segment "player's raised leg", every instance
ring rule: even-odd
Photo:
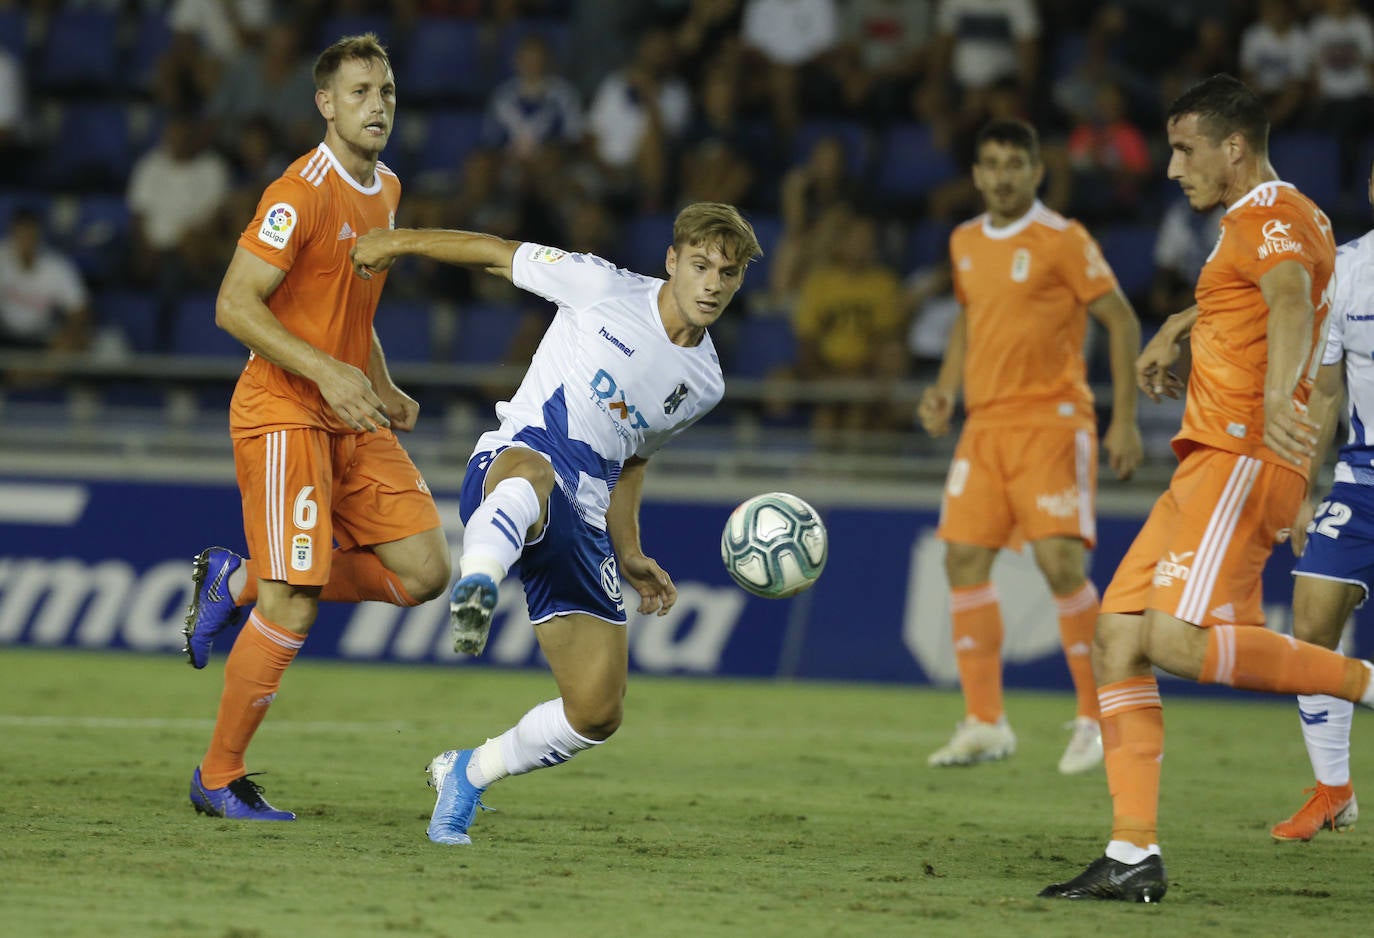
[[[547,521],[549,496],[556,478],[548,458],[530,449],[512,446],[493,453],[478,454],[470,461],[462,492],[466,520],[458,579],[450,589],[450,614],[455,651],[473,656],[484,651],[500,584],[523,551],[528,540],[538,539]]]
[[[1359,814],[1349,770],[1350,736],[1354,703],[1328,695],[1300,695],[1297,699],[1301,730],[1315,776],[1315,786],[1305,792],[1311,796],[1292,816],[1270,828],[1274,839],[1280,841],[1309,841],[1322,829],[1342,831],[1352,828]],[[1293,636],[1325,648],[1336,649],[1346,621],[1367,596],[1364,581],[1354,582],[1354,577],[1342,578],[1341,573],[1363,574],[1360,570],[1347,571],[1338,566],[1342,559],[1349,566],[1354,556],[1347,546],[1338,547],[1334,538],[1311,537],[1295,572],[1293,608]]]
[[[436,803],[427,834],[437,844],[470,844],[468,829],[485,790],[499,779],[561,764],[608,739],[621,724],[628,666],[626,626],[580,613],[555,617],[536,626],[536,635],[558,685],[561,697],[539,704],[524,715],[514,727],[474,749],[452,750],[436,756],[429,766],[430,784],[437,790]]]

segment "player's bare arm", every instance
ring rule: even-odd
[[[256,354],[291,373],[307,378],[315,383],[325,401],[342,421],[355,430],[370,431],[389,424],[386,412],[366,373],[323,352],[293,334],[281,324],[265,303],[285,277],[285,272],[240,247],[235,252],[221,284],[216,303],[216,324],[239,340]]]
[[[1293,523],[1290,543],[1295,556],[1301,556],[1305,545],[1307,525],[1312,521],[1319,499],[1319,469],[1324,463],[1339,423],[1338,414],[1344,399],[1344,361],[1331,364],[1323,364],[1317,374],[1308,406],[1308,417],[1317,426],[1317,440],[1308,481],[1307,497],[1303,500]]]
[[[646,614],[656,612],[661,616],[666,614],[676,602],[677,591],[670,576],[655,561],[644,554],[640,539],[639,514],[647,459],[632,457],[624,463],[612,494],[606,516],[607,528],[618,559],[620,576],[640,594],[639,613]]]
[[[483,233],[440,229],[376,229],[358,238],[351,254],[355,272],[364,279],[370,279],[372,272],[384,270],[400,255],[415,255],[458,266],[476,267],[511,281],[513,257],[520,243]]]
[[[418,419],[420,405],[395,384],[389,372],[380,339],[374,327],[372,334],[372,343],[369,357],[368,374],[375,392],[381,400],[392,429],[407,432],[413,429]]]
[[[1136,379],[1138,388],[1157,404],[1164,397],[1178,399],[1184,391],[1184,383],[1173,368],[1183,351],[1182,343],[1190,333],[1198,318],[1198,309],[1196,305],[1169,317],[1143,349],[1136,361]]]
[[[1296,260],[1285,260],[1269,270],[1258,281],[1268,309],[1267,349],[1268,355],[1264,391],[1265,424],[1263,441],[1275,453],[1299,466],[1314,453],[1317,440],[1317,427],[1292,396],[1299,382],[1312,362],[1313,349],[1312,328],[1314,309],[1311,297],[1312,280],[1308,270]]]
[[[967,312],[962,306],[951,330],[948,344],[935,384],[925,389],[918,405],[918,417],[924,429],[933,437],[942,437],[948,432],[956,400],[962,385],[967,346]]]
[[[1113,389],[1112,419],[1102,441],[1111,467],[1120,479],[1128,479],[1143,460],[1143,443],[1137,419],[1137,389],[1134,366],[1141,347],[1141,334],[1139,321],[1131,305],[1120,289],[1116,288],[1088,304],[1088,312],[1107,330]]]

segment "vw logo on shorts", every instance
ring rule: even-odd
[[[621,586],[615,556],[607,556],[600,565],[600,577],[603,590],[611,600],[619,604],[622,600]]]

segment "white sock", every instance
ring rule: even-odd
[[[577,733],[567,720],[562,700],[558,698],[539,704],[524,715],[514,727],[480,747],[469,762],[467,773],[469,781],[477,787],[484,787],[505,776],[522,774],[541,768],[554,766],[565,762],[578,752],[599,745],[602,741],[588,739]]]
[[[247,580],[246,561],[238,566],[230,575],[227,581],[227,587],[231,598],[237,603],[238,598],[247,584]]]
[[[1370,673],[1370,681],[1364,693],[1357,702],[1362,705],[1369,708],[1374,708],[1374,664],[1367,660],[1362,660],[1362,663]]]
[[[1302,733],[1317,782],[1325,785],[1338,786],[1349,784],[1350,737],[1354,703],[1326,695],[1299,695],[1297,699]]]
[[[541,509],[539,499],[531,483],[522,477],[512,477],[497,484],[473,513],[465,527],[463,538],[463,555],[459,562],[460,574],[464,576],[477,572],[486,574],[499,584],[519,557],[524,547],[526,531],[538,521]]]
[[[1134,865],[1144,861],[1149,856],[1157,856],[1161,854],[1158,844],[1150,844],[1146,849],[1127,841],[1111,840],[1105,851],[1106,856],[1116,861],[1130,865]]]

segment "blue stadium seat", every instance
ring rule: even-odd
[[[118,272],[131,227],[131,214],[123,195],[91,194],[76,199],[69,211],[53,211],[53,228],[58,243],[89,280],[100,281],[109,278]]]
[[[851,174],[863,173],[869,161],[869,146],[867,129],[862,122],[836,119],[814,119],[805,121],[799,126],[793,138],[791,158],[793,164],[798,165],[806,162],[817,142],[826,137],[838,137],[845,155],[847,168]]]
[[[885,134],[877,160],[875,181],[878,194],[904,200],[913,200],[921,198],[938,185],[958,175],[959,170],[951,156],[935,144],[929,126],[918,123],[904,123],[891,126]]]
[[[158,63],[171,43],[172,33],[167,13],[163,11],[143,13],[131,47],[127,53],[125,83],[128,90],[139,92],[152,92]]]
[[[654,213],[636,215],[627,220],[621,230],[618,256],[606,258],[617,265],[648,276],[666,278],[665,260],[667,249],[672,244],[672,234],[675,217],[674,213]]]
[[[65,91],[80,90],[103,91],[115,85],[119,76],[118,19],[112,14],[92,9],[58,10],[50,22],[45,40],[39,48],[35,76],[38,87],[46,91]]]
[[[948,260],[949,239],[953,226],[946,222],[922,219],[915,223],[909,233],[903,260],[903,271],[907,273]]]
[[[162,344],[159,334],[159,301],[155,294],[131,291],[108,291],[99,293],[94,304],[96,317],[101,324],[115,326],[122,332],[131,350],[137,353],[149,353],[159,351]]]
[[[482,112],[475,110],[436,109],[429,112],[423,119],[426,123],[424,142],[414,157],[411,167],[414,172],[444,172],[460,174],[466,161],[479,146],[483,120]]]
[[[226,356],[246,359],[248,351],[244,345],[215,324],[215,293],[191,294],[181,299],[176,306],[172,331],[171,351],[176,354],[191,356]]]
[[[480,103],[489,87],[478,21],[465,19],[419,17],[415,22],[398,79],[398,93],[405,100],[435,102],[459,100],[474,104]]]
[[[126,184],[133,158],[126,108],[119,103],[86,101],[67,105],[63,108],[55,137],[48,149],[40,172],[46,184],[64,189],[79,188],[119,188]]]
[[[733,366],[727,371],[727,377],[764,378],[777,369],[795,364],[797,356],[797,341],[790,319],[780,316],[749,316],[740,321],[733,353],[729,358]]]
[[[752,226],[764,254],[749,265],[742,290],[745,294],[762,292],[768,289],[771,267],[776,258],[777,249],[782,237],[783,224],[779,215],[751,214],[748,219]]]
[[[1151,225],[1121,224],[1102,228],[1098,233],[1098,240],[1104,256],[1112,268],[1124,293],[1139,307],[1146,298],[1154,277],[1154,248],[1158,231]]]
[[[460,309],[454,345],[454,361],[463,364],[504,364],[512,342],[520,328],[524,314],[523,308],[515,304],[469,304]]]
[[[1292,183],[1329,215],[1340,209],[1342,172],[1340,146],[1335,136],[1311,132],[1290,131],[1272,134],[1269,145],[1270,160],[1281,178]],[[1359,172],[1362,178],[1369,167],[1362,167]]]
[[[0,237],[7,232],[13,214],[21,208],[30,209],[37,213],[46,226],[49,217],[52,198],[49,193],[25,190],[0,190]]]
[[[429,362],[435,359],[434,349],[433,325],[430,304],[420,301],[394,300],[382,299],[373,323],[389,362]]]
[[[340,13],[326,16],[321,22],[318,31],[315,47],[322,49],[344,36],[359,35],[369,32],[374,33],[388,50],[389,55],[396,56],[395,42],[397,34],[393,19],[385,14],[350,14]]]
[[[22,62],[27,49],[28,14],[17,5],[0,8],[0,48],[6,49]]]

